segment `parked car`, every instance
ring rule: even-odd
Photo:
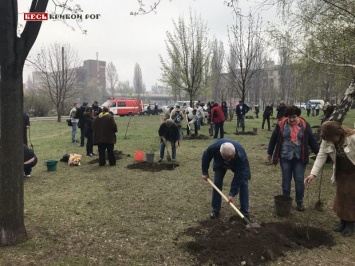
[[[306,109],[306,103],[295,103],[293,104],[301,109]]]
[[[154,114],[155,104],[149,104],[144,106],[142,114],[147,115],[148,115],[148,105],[150,108],[150,114]],[[163,111],[162,107],[158,105],[158,114],[161,114]]]

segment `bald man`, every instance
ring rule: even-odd
[[[249,220],[249,200],[248,181],[251,177],[248,159],[244,148],[236,141],[229,139],[220,139],[209,146],[204,152],[202,158],[202,178],[206,181],[209,176],[208,169],[213,158],[214,184],[222,191],[223,180],[227,170],[230,169],[234,174],[228,196],[229,202],[233,202],[233,198],[239,193],[240,207],[241,213]],[[212,211],[210,214],[210,219],[218,219],[221,206],[221,195],[213,188],[212,195]]]

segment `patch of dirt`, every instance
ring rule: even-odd
[[[231,218],[229,221],[213,220],[202,221],[199,226],[193,228],[189,228],[181,234],[195,238],[193,241],[183,243],[182,247],[195,257],[196,261],[196,265],[257,265],[261,265],[265,264],[269,261],[275,260],[287,252],[302,248],[312,249],[322,246],[330,247],[335,245],[335,241],[331,234],[323,230],[313,227],[309,227],[290,222],[276,223],[263,223],[260,228],[247,228],[241,222]]]
[[[132,164],[127,165],[127,168],[130,169],[139,169],[145,171],[155,172],[159,172],[163,170],[174,170],[177,166],[178,168],[179,164],[175,162],[176,163],[158,163],[152,162],[154,163],[149,163],[145,161],[141,162],[137,162]]]
[[[195,134],[191,134],[188,136],[184,136],[184,140],[188,140],[195,139],[193,140],[197,139],[204,140],[211,138],[208,136],[200,134],[196,136]]]
[[[125,155],[122,151],[114,150],[114,153],[116,160],[120,160],[121,159],[125,156],[127,157],[131,157],[131,155]],[[88,164],[94,164],[99,163],[99,159],[97,154],[97,158],[94,159],[88,162]],[[106,157],[106,160],[108,160],[108,156],[106,151],[105,159]]]
[[[249,131],[241,132],[238,131],[233,134],[238,135],[256,135],[258,134],[251,131]]]

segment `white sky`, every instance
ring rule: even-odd
[[[81,60],[96,59],[96,52],[100,60],[113,63],[116,67],[120,81],[128,81],[133,85],[133,77],[134,67],[137,62],[141,66],[143,80],[147,90],[151,90],[151,86],[159,83],[161,73],[160,68],[159,54],[165,55],[166,51],[164,40],[166,40],[166,31],[173,32],[173,25],[172,20],[177,21],[179,15],[183,15],[187,20],[190,10],[196,10],[207,23],[210,38],[214,37],[224,42],[226,54],[229,51],[228,45],[227,28],[233,25],[234,19],[230,8],[223,4],[224,0],[163,0],[158,7],[157,12],[142,16],[131,16],[129,12],[137,10],[138,4],[136,0],[74,0],[70,3],[79,4],[83,10],[83,14],[101,14],[100,18],[97,20],[83,19],[82,27],[88,31],[86,36],[77,29],[74,31],[60,22],[50,21],[44,21],[37,39],[30,53],[35,55],[43,45],[45,47],[55,42],[69,43],[77,50]],[[31,0],[20,0],[19,5],[19,12],[28,12]],[[244,13],[248,11],[251,0],[240,0]],[[25,83],[32,70],[31,67],[25,67],[24,76]],[[53,3],[49,1],[48,11],[53,11]],[[156,2],[152,0],[142,0],[147,4]]]

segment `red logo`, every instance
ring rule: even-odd
[[[29,21],[39,21],[48,20],[48,13],[40,12],[32,12],[28,13],[24,13],[24,20]]]

